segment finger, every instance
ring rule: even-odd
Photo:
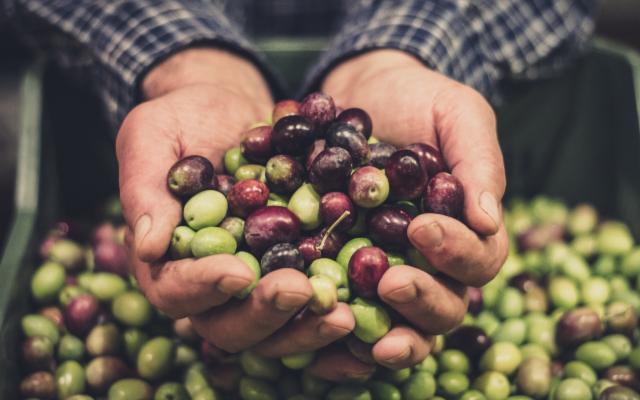
[[[432,267],[466,285],[478,287],[484,285],[494,277],[505,260],[508,250],[508,243],[504,224],[500,225],[498,232],[494,235],[484,237],[479,236],[461,222],[449,217],[437,214],[422,214],[412,220],[408,228],[408,237],[413,244],[425,257]]]
[[[437,277],[413,267],[407,266],[394,266],[384,274],[378,285],[378,293],[381,299],[391,306],[402,315],[416,327],[426,334],[439,334],[444,333],[457,326],[463,320],[467,307],[466,291],[465,287],[454,281],[445,277]]]
[[[192,317],[192,321],[197,332],[211,343],[228,352],[236,352],[254,345],[272,334],[280,328],[308,302],[312,295],[312,290],[307,277],[302,273],[294,269],[287,268],[274,271],[264,276],[248,298],[241,302],[233,302]]]
[[[182,317],[203,312],[210,308],[226,302],[231,296],[238,293],[251,284],[255,273],[240,259],[231,255],[215,255],[197,259],[186,259],[162,263],[148,264],[134,258],[132,262],[135,276],[141,289],[152,304],[162,311],[174,318]]]
[[[116,141],[116,150],[119,166],[120,196],[126,221],[133,232],[137,258],[149,262],[160,259],[166,252],[174,229],[180,222],[182,212],[180,202],[170,194],[166,187],[166,174],[174,163],[180,158],[181,154],[177,138],[163,126],[158,126],[158,113],[165,112],[148,103],[137,107],[126,118],[121,128]]]
[[[506,182],[503,158],[497,139],[496,122],[495,115],[491,107],[479,93],[468,87],[457,84],[454,89],[445,91],[435,100],[434,121],[443,153],[452,172],[461,182],[464,188],[465,196],[464,214],[467,222],[477,232],[484,235],[496,234],[502,221],[502,216],[500,203],[504,194]]]
[[[289,324],[259,344],[255,350],[260,354],[267,357],[279,357],[292,354],[317,350],[349,334],[355,326],[355,321],[352,313],[348,305],[340,302],[333,311],[325,315],[317,315],[307,310],[300,317],[295,319]]]
[[[424,360],[429,354],[434,342],[433,337],[424,335],[413,329],[407,326],[397,326],[392,329],[374,345],[372,352],[373,356],[378,363],[388,368],[395,369],[406,368],[417,364]]]
[[[331,381],[360,380],[365,380],[371,376],[375,370],[375,365],[367,364],[354,357],[347,349],[342,346],[331,346],[318,353],[316,358],[312,364],[308,368],[309,373],[319,378]]]

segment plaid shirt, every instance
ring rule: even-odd
[[[323,76],[340,61],[355,54],[377,48],[396,48],[415,55],[427,65],[457,80],[472,86],[490,98],[496,98],[499,83],[505,79],[536,78],[552,73],[570,60],[587,44],[594,27],[593,19],[598,0],[322,0],[0,0],[0,23],[7,22],[29,43],[45,50],[64,66],[77,69],[77,75],[90,80],[103,99],[112,121],[116,127],[139,100],[139,79],[156,63],[179,49],[197,43],[222,44],[248,57],[269,75],[269,68],[260,54],[246,37],[273,34],[334,34],[334,39],[308,76],[306,89],[317,87]]]

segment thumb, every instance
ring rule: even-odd
[[[171,133],[165,134],[168,128],[157,125],[158,114],[152,114],[144,104],[129,113],[122,126],[116,141],[116,150],[119,166],[120,196],[126,221],[133,235],[132,239],[135,244],[132,248],[136,249],[135,257],[146,262],[151,262],[160,258],[166,253],[174,229],[181,221],[181,203],[167,190],[166,175],[173,164],[178,160],[180,153],[178,140]]]
[[[480,94],[467,87],[458,85],[440,98],[436,105],[435,122],[443,152],[452,172],[462,183],[465,193],[464,215],[468,225],[478,233],[484,235],[493,235],[498,231],[502,221],[501,201],[505,191],[506,181],[502,155],[497,138],[495,116],[492,109]]]

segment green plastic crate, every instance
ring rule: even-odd
[[[624,218],[632,227],[638,239],[640,234],[640,141],[637,94],[640,89],[640,58],[630,50],[599,41],[594,50],[564,75],[556,78],[530,83],[515,84],[506,89],[506,105],[497,109],[500,136],[509,176],[508,197],[519,196],[529,197],[541,193],[557,196],[569,202],[588,201],[597,205],[607,216]],[[0,261],[0,398],[11,399],[18,398],[20,319],[29,309],[29,278],[37,262],[38,242],[64,210],[89,209],[114,189],[115,161],[112,149],[99,143],[85,153],[73,157],[65,152],[66,142],[81,140],[87,132],[53,133],[44,122],[52,119],[61,111],[45,101],[47,92],[61,90],[61,86],[47,84],[42,64],[35,64],[20,74],[19,109],[20,126],[14,219]],[[269,59],[287,76],[290,88],[298,85],[304,71],[324,45],[324,41],[299,42],[273,39],[261,42]],[[95,173],[107,171],[111,175],[108,179],[95,181],[83,192],[68,190],[78,185],[72,180],[87,178],[81,173],[87,169]],[[598,160],[607,164],[608,168],[592,165],[577,173],[574,166],[581,158],[595,155]],[[613,106],[599,119],[595,112],[601,106],[613,102]],[[583,173],[594,180],[574,178]],[[86,167],[89,160],[102,165]]]

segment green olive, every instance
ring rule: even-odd
[[[277,392],[273,386],[266,381],[254,378],[245,377],[240,380],[240,396],[242,400],[277,400],[278,396]]]
[[[381,304],[369,299],[357,298],[350,305],[355,321],[355,326],[353,333],[361,340],[367,343],[374,343],[384,336],[390,330],[391,324],[390,316]]]
[[[439,365],[443,371],[450,371],[455,372],[466,373],[469,371],[470,367],[469,359],[462,351],[454,349],[449,349],[442,352],[439,357]]]
[[[430,373],[433,375],[437,374],[438,368],[438,363],[433,355],[430,354],[420,363],[414,367],[418,370],[422,370]],[[441,356],[445,352],[441,353],[440,357],[443,357]]]
[[[590,386],[594,385],[598,378],[596,373],[590,366],[583,362],[579,361],[571,361],[565,365],[564,370],[564,377],[569,378],[577,378],[582,380]]]
[[[151,400],[153,397],[153,390],[148,383],[140,379],[121,379],[113,384],[108,391],[108,400],[130,400],[134,399],[141,400]]]
[[[518,318],[524,311],[525,304],[524,303],[524,298],[518,289],[507,287],[502,292],[498,299],[495,309],[497,314],[504,319],[511,318]]]
[[[598,248],[600,253],[614,255],[623,255],[629,252],[633,247],[633,238],[627,226],[620,222],[607,221],[601,224],[597,232]]]
[[[175,382],[165,382],[157,388],[154,396],[154,400],[190,400],[191,398],[188,393],[184,386],[179,383]]]
[[[209,383],[205,374],[205,369],[204,364],[198,362],[191,365],[185,372],[183,380],[185,387],[191,396],[193,396],[199,391],[209,387]]]
[[[389,383],[382,381],[377,381],[373,380],[366,383],[373,400],[402,400],[402,394],[400,390],[395,386]]]
[[[302,369],[310,365],[313,360],[315,356],[315,352],[306,352],[302,353],[299,353],[281,357],[281,361],[285,367],[296,370],[298,369]]]
[[[59,292],[58,297],[58,301],[62,307],[67,307],[71,302],[75,298],[82,294],[88,293],[85,289],[79,286],[75,285],[67,285]]]
[[[411,376],[413,372],[411,368],[402,368],[394,370],[390,369],[384,369],[382,376],[384,380],[389,381],[393,383],[400,384],[406,382]],[[428,372],[430,371],[425,371]]]
[[[261,270],[259,261],[251,254],[244,251],[239,252],[234,255],[239,258],[252,270],[254,274],[254,278],[251,284],[244,289],[236,295],[237,298],[242,299],[246,298],[253,290],[257,285],[261,277]]]
[[[536,357],[532,357],[525,360],[518,369],[515,381],[520,393],[535,398],[541,398],[549,393],[551,386],[551,370],[549,361]]]
[[[327,395],[327,400],[372,400],[371,393],[365,388],[359,385],[355,384],[341,384],[331,389]]]
[[[125,292],[127,288],[127,284],[125,280],[119,276],[115,274],[104,272],[98,272],[93,275],[89,282],[89,292],[95,296],[98,300],[106,302],[111,300],[121,293]]]
[[[58,396],[59,398],[64,399],[76,394],[82,394],[85,390],[85,372],[82,366],[77,361],[69,360],[61,364],[56,370],[55,377]]]
[[[363,247],[374,246],[369,238],[359,237],[350,240],[342,247],[337,256],[336,261],[346,270],[348,267],[349,262],[354,253],[358,250]]]
[[[197,231],[191,243],[191,250],[194,257],[199,258],[219,254],[233,254],[236,252],[237,244],[232,235],[225,229],[217,227],[208,227]]]
[[[121,350],[122,339],[119,330],[115,324],[111,323],[101,325],[97,325],[90,331],[85,340],[87,352],[94,357],[104,355],[115,355]]]
[[[408,400],[419,400],[428,399],[435,395],[437,384],[436,386],[436,381],[432,374],[424,371],[417,371],[411,375],[409,379],[402,385],[402,389],[403,399]]]
[[[447,397],[452,396],[458,396],[465,392],[469,387],[469,379],[464,373],[448,371],[443,373],[439,375],[437,381],[438,387]]]
[[[616,356],[618,362],[627,360],[632,351],[632,344],[630,340],[627,336],[620,334],[613,334],[603,337],[602,341],[608,345],[614,352]]]
[[[312,297],[309,302],[308,306],[311,311],[319,315],[323,315],[328,313],[335,309],[338,301],[338,295],[336,285],[332,279],[323,275],[315,275],[309,278],[309,282],[312,288]]]
[[[170,252],[172,257],[176,259],[188,258],[192,256],[191,249],[191,242],[195,234],[194,230],[187,226],[179,226],[174,229],[172,236],[170,248]]]
[[[206,387],[199,390],[192,395],[191,400],[220,400],[222,399],[214,389],[209,387]]]
[[[268,358],[260,356],[250,351],[243,351],[240,357],[240,362],[245,373],[251,377],[265,379],[274,381],[277,380],[280,375],[283,367],[277,359]]]
[[[235,172],[234,176],[237,181],[252,179],[258,180],[266,184],[266,170],[264,166],[255,164],[247,164],[245,165],[239,166]]]
[[[477,390],[467,390],[463,395],[459,397],[459,400],[487,400],[487,399],[483,393]]]
[[[581,297],[586,304],[593,305],[600,305],[608,302],[610,295],[610,286],[607,280],[602,277],[590,277],[582,283],[581,290]]]
[[[191,197],[185,204],[183,211],[184,219],[192,229],[197,230],[208,227],[215,227],[223,220],[227,213],[228,207],[228,203],[225,196],[220,192],[213,190],[205,190]]]
[[[125,351],[127,358],[130,362],[134,362],[137,358],[139,352],[142,347],[148,340],[148,335],[142,331],[138,329],[127,329],[123,334],[123,338]]]
[[[577,360],[581,361],[598,371],[613,365],[617,359],[615,352],[606,344],[602,342],[591,341],[581,344],[576,350],[575,356]]]
[[[320,212],[320,195],[314,190],[312,185],[307,183],[302,185],[294,192],[289,201],[288,205],[288,209],[296,215],[301,220],[303,230],[312,230],[318,227],[321,223]]]
[[[31,292],[37,303],[44,304],[50,303],[57,299],[59,292],[64,288],[66,274],[65,269],[61,264],[51,261],[47,261],[36,270],[31,280]]]
[[[50,340],[52,344],[56,345],[60,338],[60,331],[53,321],[41,315],[35,314],[30,314],[22,317],[21,324],[23,333],[28,337],[41,336],[46,337]]]
[[[387,256],[388,260],[390,266],[401,265],[406,265],[407,263],[405,258],[404,255],[397,253],[391,252],[387,252]]]
[[[226,230],[233,236],[237,243],[241,243],[244,239],[244,229],[245,221],[238,217],[233,216],[229,216],[222,221],[219,226],[220,227]]]
[[[49,257],[51,260],[60,264],[67,270],[76,270],[84,266],[85,258],[85,250],[77,243],[67,239],[58,239],[53,245],[50,250]]]
[[[57,351],[58,359],[64,361],[71,360],[82,361],[84,354],[85,350],[85,346],[83,341],[77,337],[69,334],[65,334],[60,340]]]
[[[488,371],[478,376],[474,381],[473,388],[483,393],[487,400],[506,400],[510,393],[510,384],[508,378],[502,373],[494,371]]]
[[[589,386],[583,381],[579,379],[575,378],[569,378],[561,381],[557,388],[555,389],[553,399],[556,400],[588,400],[592,399],[592,393]]]
[[[482,371],[494,371],[509,375],[516,371],[516,370],[522,361],[522,356],[519,348],[511,342],[498,342],[489,347],[481,357],[479,366]]]
[[[155,337],[143,345],[139,352],[137,359],[137,370],[139,375],[144,379],[155,380],[162,378],[172,369],[174,363],[175,353],[175,347],[173,341],[165,337]]]
[[[240,166],[249,164],[249,161],[244,158],[241,148],[237,146],[238,147],[233,147],[225,152],[224,159],[224,165],[226,172],[230,175],[234,175]]]
[[[502,323],[492,335],[493,341],[498,342],[510,342],[519,345],[523,343],[526,338],[527,328],[526,322],[519,318],[510,318]]]
[[[176,367],[180,368],[184,368],[189,366],[193,364],[198,361],[199,355],[193,348],[185,344],[178,344],[176,347],[175,363]]]
[[[322,275],[332,279],[335,284],[338,288],[344,288],[348,286],[347,270],[337,262],[328,258],[320,258],[313,261],[310,265],[308,271],[308,276]]]
[[[143,295],[137,291],[128,291],[117,296],[112,303],[112,313],[117,320],[126,326],[133,327],[141,327],[147,324],[151,319],[153,315],[153,310],[151,305]]]

